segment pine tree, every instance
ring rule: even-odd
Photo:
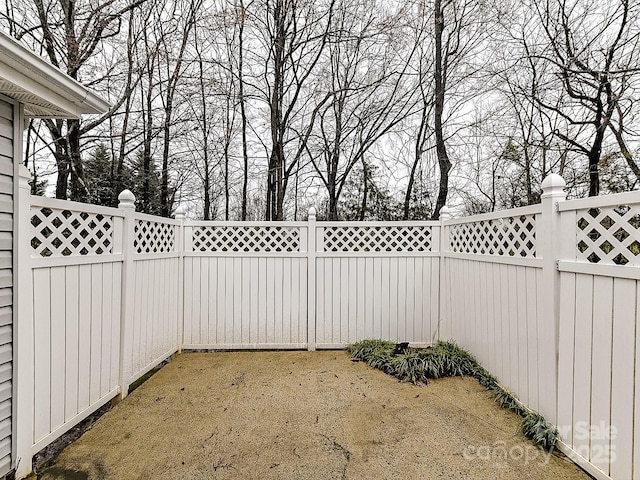
[[[84,164],[84,171],[89,203],[100,205],[116,207],[118,202],[117,197],[120,192],[115,190],[115,184],[112,173],[112,159],[111,154],[103,143],[96,148],[91,156]]]
[[[365,169],[360,166],[352,170],[351,174],[344,187],[339,205],[340,219],[350,221],[368,220],[391,221],[401,219],[401,206],[398,200],[390,193],[386,187],[379,185],[378,168],[374,164],[365,163]]]
[[[144,156],[142,151],[138,151],[134,160],[129,167],[131,172],[130,178],[132,182],[131,189],[136,197],[137,210],[144,213],[160,215],[162,211],[161,178],[154,161],[149,162],[149,169],[145,172]]]

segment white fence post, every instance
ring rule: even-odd
[[[185,318],[184,313],[184,254],[185,234],[184,221],[186,216],[184,207],[180,206],[175,210],[175,219],[180,221],[180,224],[177,229],[177,237],[176,248],[179,253],[178,272],[178,347],[178,352],[182,352],[184,344],[184,322]]]
[[[17,237],[14,238],[17,270],[16,276],[14,308],[18,307],[15,313],[14,334],[15,341],[14,348],[14,369],[13,380],[15,384],[14,411],[13,419],[15,436],[14,442],[15,448],[13,455],[16,460],[16,478],[21,478],[32,471],[32,461],[34,406],[34,369],[33,284],[31,266],[30,230],[31,222],[31,214],[30,187],[28,183],[31,177],[30,173],[26,167],[19,165],[19,214],[15,220],[18,224]]]
[[[445,255],[449,250],[449,246],[448,229],[445,225],[445,221],[450,220],[453,216],[450,208],[445,205],[440,209],[440,225],[438,253],[439,253],[438,298],[438,322],[436,330],[433,335],[432,342],[439,340],[447,340],[451,338],[448,311],[448,304],[449,292],[447,287],[448,281],[448,262]],[[428,295],[429,291],[424,293]]]
[[[543,267],[538,282],[538,371],[547,378],[540,383],[539,408],[540,412],[552,423],[557,423],[557,392],[559,337],[559,315],[560,277],[557,267],[557,262],[559,258],[561,242],[560,233],[560,214],[557,207],[559,202],[566,200],[566,195],[564,191],[566,184],[563,178],[556,174],[549,174],[542,183],[542,213],[536,220],[536,256],[541,257]]]
[[[307,339],[308,351],[316,351],[316,209],[311,207],[308,214],[307,241],[307,257],[308,289],[307,314],[308,321],[307,328]]]
[[[119,400],[123,399],[128,395],[129,381],[129,368],[131,360],[127,355],[131,351],[133,316],[135,299],[133,290],[135,282],[135,269],[133,260],[134,248],[134,228],[135,196],[128,190],[124,190],[118,197],[120,202],[118,208],[122,209],[124,218],[122,232],[122,251],[123,257],[121,311],[120,350],[120,369],[119,378],[120,390]]]

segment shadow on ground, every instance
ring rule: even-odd
[[[78,440],[66,448],[54,461],[37,474],[39,479],[257,479],[496,479],[588,479],[587,475],[566,459],[541,452],[519,433],[520,417],[498,407],[476,380],[468,378],[441,379],[423,387],[402,383],[362,363],[352,362],[344,351],[317,352],[240,352],[181,354],[109,412]]]

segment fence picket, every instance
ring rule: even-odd
[[[580,298],[576,306],[576,325],[574,342],[575,346],[574,369],[573,420],[571,424],[573,428],[580,423],[590,425],[591,369],[591,361],[592,329],[587,321],[593,317],[593,280],[591,276],[578,275],[576,279],[576,291]],[[589,458],[589,437],[574,435],[574,445],[577,450],[585,452],[584,457]]]
[[[636,326],[634,334],[635,345],[634,378],[634,412],[640,412],[640,388],[637,388],[640,384],[640,329],[638,329],[637,323],[640,318],[640,282],[636,282]],[[633,435],[634,439],[633,448],[633,460],[632,467],[634,474],[634,478],[640,478],[640,414],[636,413],[633,419]],[[612,439],[611,446],[616,445]]]
[[[527,402],[531,408],[537,411],[539,407],[539,391],[540,373],[538,369],[538,348],[528,348],[528,342],[536,338],[538,313],[537,306],[537,282],[536,278],[538,271],[531,269],[525,269],[526,279],[526,329],[521,339],[524,343],[524,347],[526,351],[527,372]]]
[[[594,277],[594,292],[599,293],[593,296],[593,316],[600,321],[593,323],[593,332],[591,348],[592,352],[591,369],[591,406],[590,419],[599,419],[607,427],[611,425],[611,395],[608,388],[602,388],[601,385],[611,385],[612,334],[613,306],[612,302],[613,280],[605,277]],[[604,452],[609,446],[609,439],[596,435],[591,441],[590,448],[590,461],[604,472],[609,473],[609,459],[604,455],[593,455],[593,451]]]
[[[64,386],[65,398],[65,422],[68,422],[78,411],[79,346],[80,342],[79,331],[79,309],[78,300],[75,295],[78,290],[78,266],[70,266],[65,268],[65,278],[64,282],[66,287],[65,298],[66,311],[65,312],[66,320],[65,331],[64,333],[66,341],[65,356],[65,382]]]
[[[634,373],[630,366],[634,365],[635,345],[634,339],[636,320],[636,282],[629,279],[614,279],[613,308],[613,317],[611,385],[611,424],[616,430],[614,437],[615,453],[615,461],[610,460],[610,476],[615,479],[632,478],[633,446]],[[591,450],[594,454],[598,452]]]

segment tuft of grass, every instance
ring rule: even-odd
[[[434,379],[451,376],[476,375],[479,368],[478,364],[470,354],[451,342],[439,342],[432,347],[421,349],[408,349],[405,353],[394,354],[395,343],[379,340],[365,340],[348,346],[347,350],[353,357],[400,379],[414,383],[422,382],[427,383],[429,379]]]
[[[393,350],[395,346],[393,342],[381,340],[365,340],[363,341],[348,345],[346,348],[349,353],[355,358],[363,360],[377,354],[386,353],[390,354]]]
[[[433,346],[421,349],[410,348],[404,353],[394,354],[395,343],[381,340],[364,340],[347,346],[347,351],[352,357],[401,380],[414,383],[427,383],[431,379],[455,376],[472,376],[493,395],[496,402],[502,407],[512,411],[523,418],[521,428],[524,435],[546,451],[553,451],[558,440],[558,430],[539,414],[526,407],[509,391],[499,384],[496,378],[478,364],[474,357],[455,343],[439,341]]]
[[[522,432],[526,437],[531,439],[545,450],[550,451],[554,449],[558,440],[558,431],[553,425],[549,424],[543,416],[535,412],[529,411],[524,416],[522,423]]]

